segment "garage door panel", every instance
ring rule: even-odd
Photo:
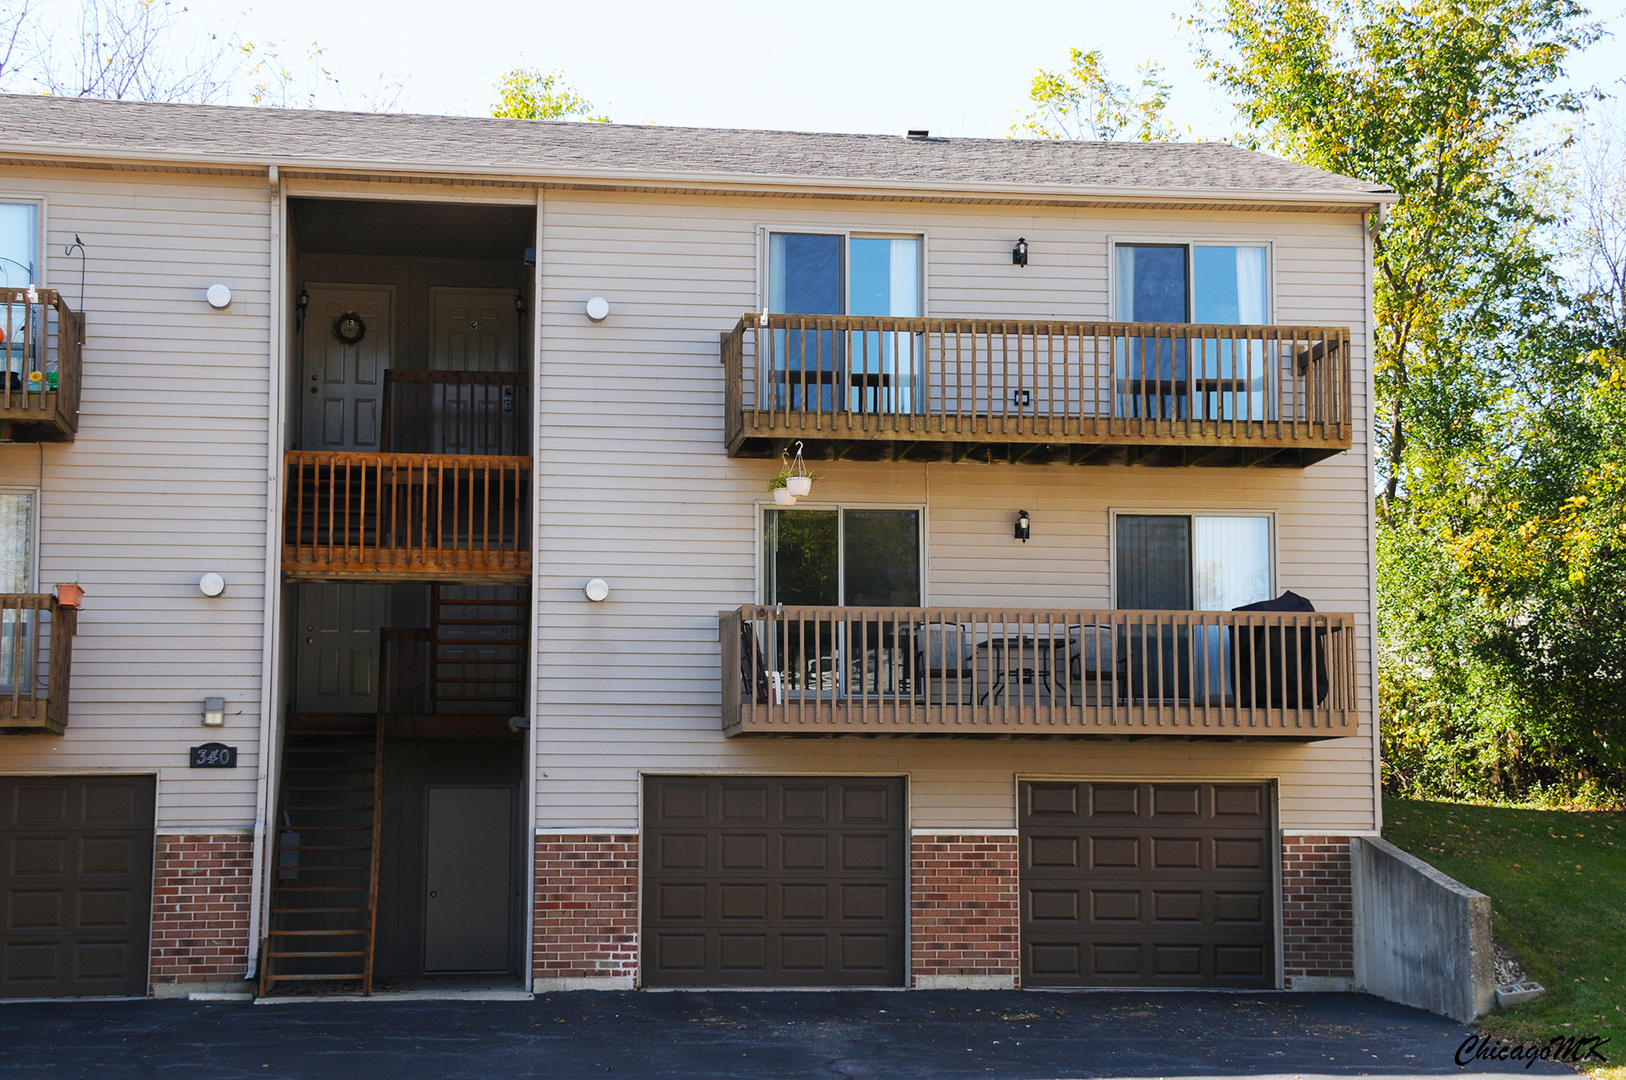
[[[37,783],[30,785],[15,785],[8,793],[12,797],[4,801],[9,811],[4,820],[0,820],[0,828],[15,828],[25,826],[65,826],[70,824],[71,793],[69,784],[56,782],[39,782],[39,778],[34,778]]]
[[[78,838],[64,835],[51,837],[32,836],[7,838],[8,857],[5,870],[10,878],[47,877],[59,878],[66,875],[71,861],[69,846]]]
[[[828,824],[830,819],[830,790],[823,785],[788,784],[783,787],[783,809],[782,820],[788,823],[807,823]]]
[[[1028,788],[1027,807],[1028,817],[1032,820],[1057,817],[1075,819],[1078,813],[1078,795],[1077,786],[1073,784],[1057,784],[1033,783]]]
[[[1183,786],[1177,785],[1160,784],[1153,786],[1153,801],[1154,813],[1157,818],[1175,820],[1182,818],[1192,821],[1199,817],[1201,789],[1196,785]]]
[[[724,822],[732,823],[753,822],[766,824],[769,817],[768,791],[766,785],[728,785],[721,788],[721,817]]]
[[[0,997],[139,995],[145,994],[150,919],[155,782],[152,777],[53,776],[0,778],[0,946]]]
[[[1268,784],[1094,784],[1051,782],[1024,784],[1021,821],[1022,935],[1025,986],[1138,985],[1267,987],[1274,984],[1274,920]],[[1082,852],[1083,862],[1069,865],[1068,852]],[[1072,823],[1062,821],[1072,808]]]
[[[730,835],[725,833],[719,837],[721,861],[720,868],[726,871],[766,871],[769,867],[770,839],[764,831],[754,833]],[[684,867],[681,869],[692,869],[695,867]]]
[[[707,869],[707,837],[703,834],[680,834],[662,834],[657,841],[657,869],[664,871],[703,871]]]
[[[878,786],[850,785],[843,788],[841,794],[842,824],[851,826],[866,824],[884,826],[892,819],[894,813],[890,787]]]
[[[900,985],[903,980],[906,857],[902,779],[649,777],[645,805],[646,846],[644,924],[644,982],[649,985]],[[680,807],[690,815],[704,805],[709,816],[703,833],[689,820],[666,821],[664,787],[669,784],[688,792]],[[681,860],[668,857],[674,835],[691,843]]]

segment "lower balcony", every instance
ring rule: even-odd
[[[1320,739],[1354,734],[1358,724],[1354,616],[1348,613],[1196,611],[1017,611],[923,608],[778,607],[749,606],[721,614],[723,727],[728,735],[952,735],[956,736],[1161,735]]]
[[[283,569],[286,580],[387,582],[438,579],[468,583],[509,584],[529,582],[531,575],[532,458],[508,456],[313,451],[288,451],[285,456],[285,485]]]
[[[11,734],[46,733],[62,735],[68,723],[72,649],[77,627],[78,609],[61,606],[51,594],[0,594],[0,732]]]

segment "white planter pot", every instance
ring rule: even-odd
[[[810,494],[812,481],[812,477],[802,476],[792,476],[787,479],[787,489],[793,497],[798,498],[805,497]]]
[[[773,490],[773,495],[775,503],[780,506],[794,506],[797,500],[786,488],[777,488]]]

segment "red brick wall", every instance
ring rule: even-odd
[[[638,835],[540,835],[536,837],[533,974],[536,979],[636,978],[638,963]]]
[[[1340,836],[1289,836],[1283,838],[1282,869],[1282,949],[1284,973],[1289,990],[1295,978],[1353,979],[1353,905],[1349,838]]]
[[[925,835],[913,837],[911,866],[912,972],[917,981],[923,976],[1002,977],[1020,983],[1018,841],[1015,836],[956,835]]]
[[[150,979],[151,985],[241,980],[246,972],[252,869],[252,838],[238,834],[201,834],[197,835],[160,835],[156,838],[153,892]]]

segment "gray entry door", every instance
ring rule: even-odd
[[[385,371],[391,365],[393,345],[393,287],[311,285],[310,302],[302,336],[303,361],[300,448],[306,450],[377,450]],[[359,326],[346,332],[353,338],[360,329],[361,338],[350,345],[335,334],[335,323],[351,312],[361,320]]]
[[[514,791],[509,787],[429,786],[426,791],[424,971],[429,972],[505,972],[511,969],[512,826]]]
[[[296,588],[297,631],[295,712],[305,713],[350,714],[377,712],[378,632],[388,619],[388,587],[374,584],[329,584],[301,583]]]

